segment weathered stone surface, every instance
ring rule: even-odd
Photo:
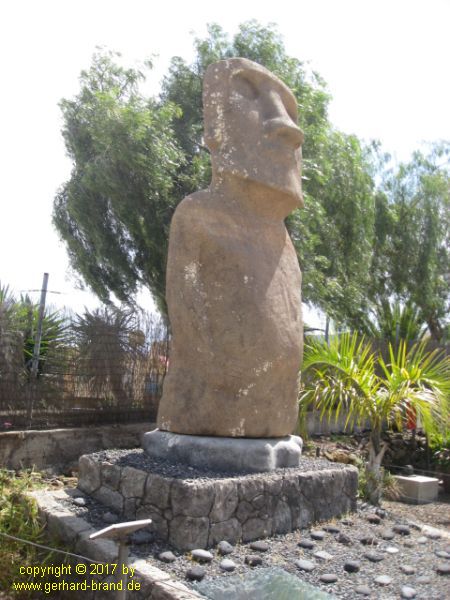
[[[273,518],[273,533],[281,534],[286,533],[292,530],[292,525],[291,514],[289,506],[287,503],[280,500],[277,504]]]
[[[176,480],[172,483],[171,494],[171,508],[174,515],[183,515],[193,517],[201,517],[209,514],[211,509],[214,498],[214,486],[207,484],[203,484],[196,481]]]
[[[244,472],[244,473],[273,471],[278,468],[299,466],[303,441],[297,436],[286,436],[281,438],[239,439],[230,437],[194,436],[168,432],[157,429],[147,433],[143,437],[143,448],[150,456],[203,468],[219,471]]]
[[[101,465],[101,477],[102,485],[110,488],[114,490],[118,490],[121,477],[121,469],[116,465],[107,462],[103,462]]]
[[[223,522],[211,524],[208,542],[208,546],[213,546],[221,540],[225,540],[230,543],[235,544],[242,536],[242,526],[238,519],[232,518]]]
[[[144,494],[144,489],[147,476],[147,472],[131,467],[126,467],[122,470],[122,474],[120,482],[120,491],[125,498],[142,498]]]
[[[167,273],[167,301],[172,328],[171,367],[165,381],[158,417],[159,429],[180,433],[211,436],[269,438],[289,435],[296,425],[298,373],[302,350],[301,277],[295,250],[282,220],[302,202],[300,166],[302,135],[296,124],[296,100],[286,86],[265,68],[245,59],[234,58],[215,63],[208,68],[204,84],[205,141],[211,151],[213,175],[210,187],[185,199],[178,205],[171,225]]]
[[[163,508],[167,508],[169,505],[169,497],[171,485],[173,480],[154,473],[149,473],[145,487],[144,504],[149,504],[156,505]]]
[[[157,536],[159,538],[164,541],[168,540],[169,536],[169,528],[168,521],[153,507],[148,506],[144,506],[139,508],[136,512],[136,519],[144,519],[148,518],[152,519],[151,529]]]
[[[272,520],[264,520],[257,518],[250,518],[243,524],[242,529],[242,540],[245,542],[256,539],[267,537],[272,534]]]
[[[209,516],[212,523],[225,521],[233,516],[238,504],[238,499],[237,484],[233,479],[228,481],[219,481],[215,487],[215,493],[214,502]]]
[[[169,540],[171,544],[177,548],[185,550],[191,550],[197,548],[205,548],[208,541],[209,519],[205,517],[199,517],[199,518],[183,516],[177,516],[170,522],[169,533]]]
[[[101,503],[109,507],[115,512],[120,514],[123,512],[124,504],[124,499],[122,495],[118,492],[114,491],[109,488],[102,486],[91,495]]]
[[[101,485],[100,468],[99,464],[88,455],[82,455],[79,460],[79,476],[78,485],[79,489],[89,494],[90,494],[99,489]]]

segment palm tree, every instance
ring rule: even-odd
[[[389,343],[389,358],[386,362],[380,354],[374,352],[370,343],[356,335],[347,333],[331,339],[329,344],[319,340],[310,340],[306,347],[302,375],[304,382],[300,397],[301,409],[305,409],[310,403],[315,403],[322,416],[335,414],[336,419],[343,410],[347,415],[345,425],[370,423],[369,457],[366,467],[370,502],[378,505],[381,495],[382,470],[381,466],[386,446],[381,440],[382,427],[395,425],[400,431],[406,424],[410,412],[414,411],[426,433],[434,432],[445,427],[448,417],[450,390],[450,359],[441,351],[427,351],[425,343],[418,343],[408,350],[406,341],[400,341],[397,351]]]

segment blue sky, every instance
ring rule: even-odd
[[[397,160],[405,160],[421,142],[450,138],[450,84],[448,76],[450,4],[447,0],[307,0],[266,2],[262,0],[215,2],[211,1],[91,0],[17,0],[2,3],[0,10],[0,43],[3,90],[0,99],[2,126],[0,149],[2,170],[0,233],[0,281],[10,284],[16,292],[40,287],[44,270],[50,273],[49,289],[61,292],[48,298],[56,305],[66,304],[79,311],[86,305],[92,308],[97,302],[88,292],[76,292],[70,275],[65,251],[51,225],[52,200],[57,189],[70,175],[71,164],[65,156],[58,103],[61,98],[73,96],[77,92],[79,71],[88,66],[96,45],[122,52],[126,62],[133,64],[157,53],[156,68],[148,89],[155,90],[171,56],[180,55],[188,59],[192,56],[192,32],[204,36],[207,23],[215,21],[232,34],[241,22],[253,18],[263,24],[276,23],[290,54],[308,63],[326,79],[333,97],[329,117],[338,128],[366,139],[377,138]]]

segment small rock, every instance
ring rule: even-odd
[[[315,540],[319,540],[319,541],[323,540],[325,536],[325,532],[324,531],[316,530],[312,530],[310,533],[311,538]]]
[[[375,509],[375,514],[379,516],[380,518],[384,519],[387,515],[387,514],[386,510],[383,509],[378,507],[378,508]]]
[[[352,539],[346,534],[342,532],[336,536],[336,541],[343,544],[347,545],[351,545],[352,543]]]
[[[202,549],[195,549],[190,552],[192,553],[191,554],[193,559],[199,562],[208,563],[212,561],[214,557],[212,553],[206,550]]]
[[[374,579],[375,582],[380,585],[387,585],[391,584],[392,580],[392,578],[386,575],[380,575]]]
[[[81,497],[75,497],[77,498],[73,498],[73,503],[79,506],[83,507],[87,505],[87,502],[85,498]]]
[[[344,565],[344,569],[346,572],[353,573],[358,572],[360,569],[360,562],[358,561],[351,560],[347,560]]]
[[[381,520],[381,519],[378,515],[374,514],[369,514],[367,517],[367,521],[372,524],[376,524],[376,525],[380,524]]]
[[[342,519],[341,522],[343,525],[348,526],[353,526],[353,524],[354,524],[352,520],[348,519]]]
[[[415,545],[413,541],[409,539],[405,539],[403,543],[404,546],[408,548],[413,548]]]
[[[206,572],[205,568],[199,566],[195,566],[188,569],[185,574],[186,579],[190,580],[191,581],[200,581],[205,577],[206,573]]]
[[[409,565],[400,565],[400,569],[403,573],[407,575],[411,575],[415,573],[416,571],[417,570],[413,567]]]
[[[224,559],[220,562],[219,566],[223,571],[230,572],[235,570],[237,565],[230,559]]]
[[[435,551],[435,553],[437,557],[446,559],[450,559],[450,553],[444,550],[437,550],[439,551]]]
[[[358,585],[355,589],[355,593],[358,594],[366,596],[370,596],[371,592],[371,590],[369,586],[365,585]]]
[[[105,523],[110,524],[114,524],[118,522],[119,518],[117,514],[113,513],[108,511],[109,512],[104,513],[102,517],[102,519]]]
[[[428,538],[424,536],[421,536],[416,540],[418,544],[426,544],[428,542]]]
[[[314,555],[315,557],[320,559],[323,560],[330,560],[334,557],[332,555],[325,551],[318,551],[314,553]]]
[[[407,536],[409,536],[411,533],[410,529],[408,526],[404,525],[394,525],[392,529],[393,529],[394,532],[400,535]]]
[[[391,546],[389,546],[385,548],[385,552],[389,554],[395,554],[399,552],[399,549],[397,547]]]
[[[314,548],[315,544],[310,540],[306,539],[302,540],[301,539],[299,543],[298,541],[298,546],[303,548],[306,549],[310,549]]]
[[[427,575],[422,575],[424,576],[419,576],[416,580],[417,584],[424,585],[431,583],[431,577]]]
[[[394,539],[395,535],[393,531],[389,529],[386,529],[382,531],[379,534],[382,539],[388,541]]]
[[[320,580],[321,582],[330,584],[331,583],[335,583],[338,579],[338,578],[335,574],[327,573],[320,576]]]
[[[253,550],[261,552],[267,552],[269,549],[269,544],[263,541],[255,541],[250,544],[250,548]]]
[[[262,564],[262,558],[258,555],[249,555],[245,556],[245,563],[252,567],[257,566]]]
[[[159,560],[166,563],[171,563],[175,561],[176,560],[176,556],[170,551],[164,551],[158,555]]]
[[[439,563],[436,567],[436,572],[440,575],[449,575],[450,573],[450,564],[443,563]]]
[[[438,531],[434,530],[428,530],[424,532],[426,537],[433,540],[439,539],[441,538],[441,534]]]
[[[369,545],[374,546],[378,545],[378,541],[375,536],[368,535],[361,538],[360,537],[360,542],[364,545]]]
[[[219,554],[222,555],[227,555],[232,553],[234,549],[232,545],[228,542],[224,540],[218,543],[217,548]]]
[[[296,565],[298,569],[309,572],[313,570],[315,568],[315,564],[311,561],[300,559],[301,560],[296,560],[294,564]]]
[[[323,527],[323,530],[329,533],[334,534],[338,534],[340,531],[341,530],[337,527],[333,525],[327,525]]]
[[[407,586],[403,586],[401,589],[401,597],[406,599],[410,599],[415,598],[415,597],[417,593],[415,589],[411,587]]]
[[[368,552],[363,555],[365,558],[371,562],[379,562],[383,560],[384,558],[384,556],[378,553],[372,552]]]

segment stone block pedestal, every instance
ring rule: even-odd
[[[239,540],[246,542],[307,527],[317,521],[330,519],[355,509],[358,476],[356,467],[303,459],[303,466],[262,473],[213,478],[204,476],[187,479],[166,476],[127,465],[123,459],[116,464],[101,459],[96,455],[85,455],[80,458],[80,471],[79,488],[127,520],[151,518],[157,535],[163,540],[180,550],[212,547],[223,539],[235,544]]]
[[[437,478],[415,475],[410,476],[394,476],[394,477],[398,484],[400,493],[400,499],[404,502],[415,504],[422,504],[435,501],[438,495],[438,487],[439,481]]]

